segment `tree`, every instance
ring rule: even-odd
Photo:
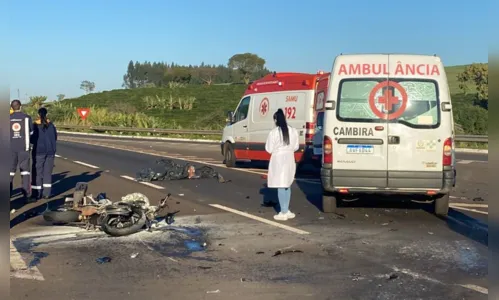
[[[195,85],[205,84],[210,85],[214,84],[240,82],[241,80],[241,72],[237,69],[232,69],[226,65],[210,65],[203,62],[199,65],[182,65],[174,63],[158,62],[150,62],[146,61],[142,63],[131,61],[128,64],[126,73],[123,76],[123,87],[128,89],[148,87],[164,87],[169,86],[170,82]],[[264,76],[270,72],[265,68],[257,68],[259,71],[249,74],[249,80],[256,79]]]
[[[87,94],[90,93],[95,90],[95,83],[87,80],[85,80],[81,82],[80,89],[83,89]]]
[[[65,97],[65,95],[63,94],[58,94],[57,96],[56,94],[57,100],[58,101],[62,101]]]
[[[255,54],[249,53],[244,53],[242,54],[236,54],[231,57],[228,62],[228,66],[230,69],[237,70],[243,78],[244,82],[247,84],[249,83],[252,76],[256,73],[260,72],[264,69],[266,61],[262,58]]]
[[[200,66],[198,70],[198,75],[201,80],[208,85],[211,85],[217,75],[217,71],[215,68],[209,67]]]
[[[136,88],[136,81],[135,83],[136,72],[134,64],[132,60],[131,59],[128,65],[127,72],[123,77],[123,84],[122,86],[129,89]]]
[[[38,109],[43,106],[44,102],[47,100],[47,96],[30,96],[29,99],[30,99],[29,106],[34,107],[32,108]]]
[[[482,63],[473,63],[475,64],[468,65],[462,73],[458,74],[457,78],[459,82],[459,88],[466,94],[469,90],[469,84],[475,84],[476,95],[478,100],[488,105],[488,64]]]
[[[191,70],[187,67],[176,67],[176,68],[168,72],[166,72],[165,76],[165,80],[169,82],[170,81],[181,83],[189,83],[192,77]]]

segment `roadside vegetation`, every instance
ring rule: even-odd
[[[221,130],[225,125],[226,112],[235,108],[249,82],[270,73],[265,66],[265,60],[257,55],[249,53],[243,53],[232,56],[226,65],[207,65],[203,63],[197,66],[184,66],[173,63],[153,62],[142,63],[130,61],[123,77],[123,89],[94,93],[95,83],[88,81],[81,82],[86,94],[78,98],[66,99],[64,95],[57,95],[57,100],[48,102],[45,96],[30,97],[30,103],[25,106],[25,111],[36,117],[36,110],[43,105],[49,107],[49,118],[57,124],[152,128],[215,130]],[[472,65],[446,67],[446,70],[453,102],[453,108],[457,134],[488,135],[488,64],[471,64]],[[86,121],[80,120],[76,111],[78,107],[90,107],[90,113]],[[219,137],[207,136],[206,138],[215,139]]]

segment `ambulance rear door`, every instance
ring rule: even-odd
[[[389,55],[390,73],[390,89],[385,96],[386,102],[385,106],[390,110],[388,128],[388,187],[393,189],[438,190],[443,187],[443,149],[446,142],[451,146],[452,129],[452,112],[439,109],[442,102],[450,102],[446,77],[443,65],[438,57],[423,55]]]
[[[332,141],[332,148],[333,186],[338,187],[378,190],[387,188],[387,123],[384,117],[383,103],[381,98],[384,86],[388,79],[388,56],[381,54],[371,55],[341,55],[337,58],[332,75],[332,80],[327,102],[336,101],[336,110],[326,109],[326,134]]]

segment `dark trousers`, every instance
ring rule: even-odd
[[[28,151],[11,151],[12,161],[10,172],[10,193],[12,197],[13,184],[13,180],[17,171],[18,166],[19,167],[22,180],[22,192],[24,196],[28,196],[30,191],[30,165],[29,167],[30,161],[30,155]]]
[[[33,167],[32,176],[32,196],[36,198],[47,197],[51,197],[52,181],[52,173],[54,165],[54,155],[49,155],[45,154],[41,155],[39,154],[37,155],[33,155],[33,160],[32,169]]]

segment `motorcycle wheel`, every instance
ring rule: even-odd
[[[43,214],[44,221],[51,222],[54,224],[65,224],[69,223],[78,222],[79,220],[80,213],[79,211],[62,209],[60,210],[48,211]]]
[[[101,223],[101,227],[104,232],[109,235],[117,237],[120,236],[124,236],[136,233],[140,231],[144,226],[146,222],[146,216],[143,211],[139,210],[133,212],[132,216],[124,218],[122,216],[108,215],[102,219]],[[123,227],[119,227],[120,223]]]

